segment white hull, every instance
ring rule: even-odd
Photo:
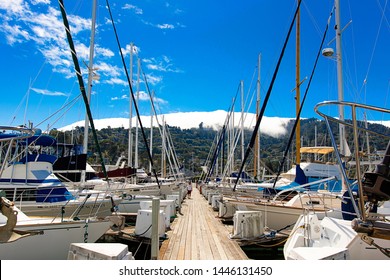
[[[136,196],[134,196],[123,199],[121,202],[118,206],[118,212],[121,213],[137,213],[140,208],[140,202],[143,201],[152,201],[153,197],[152,196],[148,196],[138,195]]]
[[[17,225],[14,229],[25,231],[37,231],[42,233],[36,235],[24,237],[13,242],[0,244],[0,260],[66,260],[68,255],[69,247],[71,243],[83,243],[85,242],[92,243],[99,239],[109,228],[112,222],[106,221],[91,221],[87,223],[85,221],[73,222],[35,224]]]
[[[362,260],[378,260],[383,259],[388,260],[388,257],[377,248],[364,242],[360,236],[351,228],[351,221],[331,218],[326,217],[320,221],[315,214],[310,214],[306,216],[302,215],[298,220],[289,238],[284,247],[284,253],[285,259],[296,260],[339,259]],[[390,240],[374,238],[374,242],[381,247],[386,248],[390,248]]]
[[[112,215],[112,210],[113,206],[111,201],[109,198],[102,200],[97,200],[96,202],[94,198],[90,199],[84,204],[82,199],[78,200],[71,200],[67,202],[55,203],[44,203],[28,202],[16,203],[16,206],[29,216],[61,217],[65,218],[76,217],[80,219],[84,219],[90,217],[95,217],[104,218],[108,216]],[[117,205],[120,203],[121,199],[114,199],[114,204]],[[62,213],[62,207],[64,207],[64,213]],[[77,210],[80,206],[80,211]]]
[[[238,200],[231,200],[227,199],[226,202],[234,205],[236,209],[241,210],[254,211],[258,211],[262,212],[262,218],[265,226],[273,230],[279,230],[285,228],[291,229],[295,224],[299,217],[306,212],[314,209],[321,219],[326,216],[341,218],[341,212],[329,209],[335,209],[334,204],[340,205],[340,200],[333,198],[325,198],[320,195],[316,196],[312,194],[310,197],[303,194],[298,194],[296,197],[285,203],[279,202],[271,202],[258,200],[257,202],[252,201]],[[309,203],[314,201],[318,201],[319,205],[312,205]]]

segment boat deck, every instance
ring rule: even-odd
[[[181,214],[178,214],[176,219],[171,223],[171,229],[167,233],[168,238],[164,240],[160,248],[159,255],[159,260],[249,260],[237,242],[229,238],[230,230],[217,218],[217,214],[212,209],[205,198],[202,196],[197,188],[193,188],[192,197],[184,200],[181,206]]]

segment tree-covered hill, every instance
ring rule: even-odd
[[[184,168],[187,172],[200,173],[202,165],[206,164],[207,160],[211,158],[215,150],[215,146],[220,132],[210,128],[206,128],[201,125],[197,128],[187,129],[182,129],[178,127],[167,127],[165,133],[168,137],[171,149],[176,156],[180,166]],[[260,133],[261,144],[261,160],[266,165],[269,170],[277,171],[287,148],[289,157],[285,162],[287,169],[293,163],[295,150],[295,139],[288,148],[288,141],[291,131],[294,126],[294,121],[291,121],[287,127],[288,133],[282,137],[276,138]],[[112,128],[108,127],[97,131],[100,147],[106,164],[114,164],[119,156],[128,154],[129,133],[128,129],[120,128]],[[323,146],[330,146],[331,142],[325,122],[313,118],[301,120],[301,146],[314,146],[315,144]],[[156,170],[160,170],[162,145],[160,131],[156,126],[153,130],[153,147],[150,147],[150,129],[145,129],[145,133],[151,153],[154,165]],[[74,143],[82,144],[83,134],[83,127],[76,127],[76,130],[63,132],[57,130],[53,130],[49,133],[56,137],[59,142]],[[148,169],[149,165],[149,159],[141,131],[139,131],[139,160],[139,166]],[[389,139],[382,136],[372,136],[370,139],[370,148],[371,152],[385,149]],[[96,146],[91,135],[89,142],[89,162],[93,164],[99,164]],[[384,135],[390,136],[390,128],[377,124],[368,124],[368,128]],[[244,147],[247,147],[253,133],[251,130],[245,130],[244,138],[245,142]],[[365,134],[361,132],[359,136],[359,142],[363,150],[367,147],[366,138]],[[228,136],[226,136],[223,141],[225,149],[220,148],[220,153],[227,157]],[[241,157],[241,147],[236,149],[236,165],[239,166]],[[337,136],[338,127],[337,124],[331,123],[332,129]],[[352,131],[347,128],[347,136],[350,141],[352,138]],[[133,144],[136,132],[134,127],[132,133]],[[238,145],[242,144],[239,140]]]

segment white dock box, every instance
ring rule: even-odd
[[[135,260],[131,252],[128,252],[128,247],[126,244],[116,243],[71,243],[69,248],[68,255],[68,260]]]
[[[219,208],[219,202],[222,201],[223,197],[223,195],[219,194],[215,195],[213,195],[211,199],[211,205],[213,209],[218,210]]]
[[[219,201],[219,212],[218,217],[221,218],[231,218],[234,216],[235,210],[236,212],[235,206],[228,202],[224,201]]]
[[[259,211],[236,211],[233,218],[233,237],[240,238],[253,238],[258,237],[264,233],[264,225],[262,219],[262,213]]]
[[[166,200],[173,200],[175,203],[175,208],[180,206],[181,205],[180,200],[180,198],[178,194],[171,194],[166,196]]]
[[[161,209],[164,213],[164,218],[166,226],[166,228],[169,228],[171,219],[175,217],[176,213],[175,201],[171,200],[160,200],[160,211]],[[152,210],[152,201],[143,201],[139,203],[142,210]]]
[[[208,204],[210,204],[211,206],[212,201],[212,197],[215,195],[219,195],[219,193],[214,191],[213,192],[209,192],[208,195]]]
[[[138,210],[135,228],[134,234],[140,236],[148,238],[151,238],[152,230],[152,210],[145,210],[142,209]],[[159,237],[163,237],[165,234],[165,217],[164,213],[161,209],[159,215],[159,226],[158,233]]]
[[[171,219],[176,217],[176,211],[175,200],[160,200],[160,209],[165,211],[169,216]],[[141,207],[141,209],[152,209],[152,201],[145,201],[140,205]]]

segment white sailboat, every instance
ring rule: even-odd
[[[66,260],[68,256],[69,247],[71,243],[92,243],[96,241],[109,229],[112,224],[110,220],[96,219],[92,218],[75,221],[64,221],[60,219],[38,218],[31,218],[26,215],[11,202],[3,197],[0,197],[0,204],[1,209],[0,218],[0,260]]]
[[[3,132],[0,138],[2,156],[1,160],[0,181],[0,189],[6,193],[7,198],[15,202],[17,206],[29,216],[40,216],[70,218],[85,218],[94,215],[103,218],[112,214],[113,207],[119,203],[121,198],[112,196],[109,192],[74,192],[70,189],[54,175],[52,163],[43,159],[36,155],[36,160],[28,160],[32,158],[28,146],[29,138],[34,135],[34,130],[21,127],[11,127],[1,126],[0,128]]]
[[[284,247],[284,253],[285,259],[357,259],[366,260],[390,258],[390,225],[388,217],[389,209],[379,209],[385,207],[390,199],[390,179],[389,175],[390,161],[390,140],[382,162],[378,164],[374,172],[366,172],[362,175],[359,148],[358,133],[362,130],[366,132],[371,132],[358,126],[357,115],[358,110],[382,112],[388,114],[390,110],[351,102],[344,102],[342,96],[343,92],[341,54],[341,35],[342,29],[340,23],[340,5],[339,0],[335,0],[336,20],[336,49],[339,102],[324,102],[316,105],[315,110],[326,121],[335,149],[337,149],[329,122],[332,121],[339,124],[340,137],[345,134],[345,126],[353,127],[355,167],[357,179],[352,185],[347,181],[345,169],[343,168],[343,177],[346,189],[341,206],[342,214],[342,219],[338,219],[327,217],[323,219],[319,219],[316,213],[309,212],[302,215],[296,223]],[[335,105],[339,107],[339,119],[333,118],[319,111],[319,107]],[[341,141],[339,151],[337,151],[338,160],[342,167],[341,157],[346,154],[346,148]],[[352,124],[344,121],[344,108],[350,109]],[[327,48],[324,53],[334,53]],[[357,188],[357,192],[353,192],[353,188]],[[383,136],[389,139],[389,134]]]
[[[309,212],[300,216],[293,229],[284,247],[284,253],[285,259],[358,259],[363,260],[390,259],[390,225],[389,221],[390,179],[389,175],[390,165],[390,140],[382,163],[377,166],[375,172],[366,172],[362,178],[360,174],[360,168],[358,152],[356,147],[356,170],[358,177],[355,183],[349,187],[349,193],[352,194],[351,187],[358,187],[358,192],[356,201],[344,196],[342,207],[343,218],[339,219],[328,217],[320,219],[316,212]],[[370,109],[390,113],[390,109],[376,108],[362,104],[342,102],[328,102],[317,105],[317,109],[321,105],[335,104],[345,106],[350,105],[353,112],[358,108]],[[353,123],[355,141],[357,145],[357,135],[356,114],[354,114]]]

